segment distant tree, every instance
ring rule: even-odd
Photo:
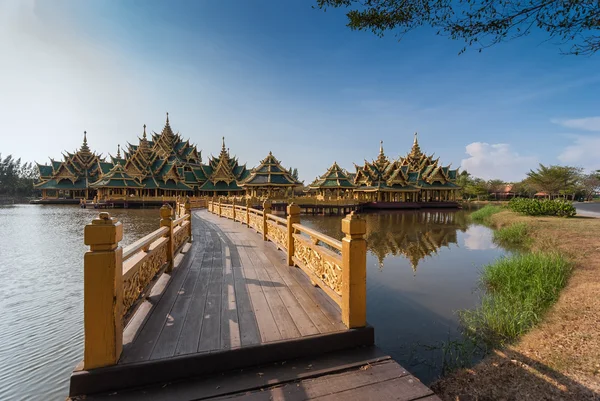
[[[497,194],[503,192],[505,187],[506,187],[506,183],[502,180],[497,179],[493,179],[486,182],[487,190],[490,194],[494,194],[494,196],[497,196]]]
[[[567,166],[560,166],[556,165],[546,166],[540,164],[536,172],[532,170],[527,174],[529,183],[539,191],[546,193],[551,198],[558,196],[570,197],[574,200],[577,189],[582,177],[583,169],[577,167]]]
[[[585,199],[588,200],[592,199],[596,193],[600,192],[600,170],[596,170],[593,172],[583,176],[581,180],[581,192]]]
[[[39,177],[37,170],[32,163],[21,164],[21,159],[14,159],[12,155],[8,155],[4,159],[0,153],[0,196],[5,196],[12,197],[19,196],[23,197],[30,196],[34,193],[33,184]]]
[[[568,45],[561,53],[578,55],[593,54],[600,49],[600,3],[596,0],[531,0],[527,1],[513,0],[456,0],[315,0],[320,9],[343,7],[351,9],[347,12],[348,26],[354,30],[368,30],[381,37],[388,31],[394,31],[401,37],[408,32],[416,28],[427,26],[434,28],[438,35],[448,36],[453,39],[463,40],[466,44],[460,52],[464,52],[467,46],[475,46],[480,51],[484,48],[503,42],[528,35],[535,30],[543,32],[549,40]]]

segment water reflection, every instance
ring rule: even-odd
[[[481,244],[489,242],[492,247],[491,237],[487,228],[479,226],[470,227],[466,212],[453,210],[437,210],[424,212],[406,211],[398,211],[364,214],[363,216],[367,221],[367,228],[366,237],[369,251],[377,258],[379,267],[383,268],[386,257],[393,256],[403,256],[410,262],[411,269],[416,273],[419,263],[424,259],[437,253],[440,248],[458,244],[457,232],[466,232],[470,237],[468,246],[465,239],[465,243],[468,249],[479,240]],[[307,216],[301,220],[304,224],[317,226],[329,235],[340,239],[343,235],[338,217]]]
[[[0,311],[3,317],[0,321],[0,400],[58,400],[67,397],[69,375],[76,364],[82,359],[83,323],[83,255],[87,248],[83,242],[83,228],[98,214],[97,210],[66,206],[17,205],[0,207],[0,276]],[[126,245],[159,226],[159,210],[116,210],[108,211],[123,223],[125,236],[121,244]]]
[[[367,260],[367,314],[369,323],[375,327],[376,343],[426,384],[441,374],[441,350],[431,350],[428,346],[461,338],[456,310],[476,307],[478,303],[477,286],[481,267],[504,254],[505,250],[496,246],[492,240],[492,232],[489,228],[471,223],[467,211],[407,211],[364,214],[367,224],[368,255]],[[302,223],[325,232],[329,235],[338,238],[343,237],[339,216],[302,216]]]

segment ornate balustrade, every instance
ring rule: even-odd
[[[264,201],[262,211],[246,206],[240,206],[233,203],[229,205],[213,201],[208,203],[208,208],[212,213],[229,217],[230,212],[233,219],[249,226],[262,234],[265,241],[270,240],[287,254],[288,265],[300,267],[311,280],[313,284],[318,286],[339,305],[342,311],[342,319],[348,328],[364,327],[366,323],[366,243],[364,237],[366,230],[366,221],[352,212],[342,220],[342,231],[346,236],[340,241],[300,224],[300,207],[292,203],[287,208],[287,219],[271,214],[271,201]],[[224,209],[230,211],[223,213]]]
[[[122,350],[123,328],[137,307],[148,295],[158,276],[163,272],[170,273],[177,253],[182,250],[184,244],[192,239],[190,203],[188,199],[184,204],[176,203],[175,209],[177,217],[173,220],[173,210],[168,204],[160,208],[160,228],[122,249],[119,244],[123,237],[123,225],[104,211],[84,228],[84,242],[91,247],[84,257],[84,370],[117,364]]]

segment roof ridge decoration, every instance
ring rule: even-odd
[[[228,185],[232,182],[237,180],[233,172],[231,160],[229,153],[229,149],[225,145],[225,138],[223,135],[222,140],[222,148],[219,156],[217,165],[213,168],[213,172],[209,178],[209,180],[215,184],[220,181],[227,183]]]

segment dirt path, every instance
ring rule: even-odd
[[[493,223],[500,227],[518,221],[527,221],[534,239],[533,250],[549,250],[558,249],[574,261],[575,268],[567,286],[542,323],[526,335],[516,344],[492,355],[471,369],[464,369],[436,382],[432,387],[443,400],[462,400],[600,400],[600,219],[580,217],[571,219],[522,217],[509,212],[502,212],[493,216]]]

